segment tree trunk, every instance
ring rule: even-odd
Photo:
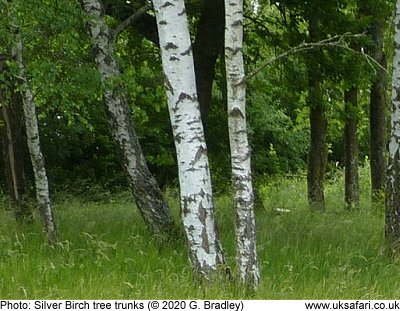
[[[321,54],[317,51],[311,54],[311,57],[308,61],[308,75],[309,91],[308,102],[310,109],[310,145],[308,155],[307,176],[308,198],[310,208],[314,210],[324,210],[325,206],[324,191],[324,184],[325,172],[327,161],[327,149],[326,145],[327,127],[326,108],[323,99],[321,88],[321,84],[320,69],[318,59]],[[319,41],[318,30],[320,25],[317,19],[311,19],[309,22],[309,39],[313,42]]]
[[[243,0],[225,0],[225,17],[226,21],[225,36],[225,57],[228,97],[228,123],[231,155],[233,186],[234,186],[236,215],[236,235],[237,261],[239,273],[239,278],[242,283],[255,288],[258,286],[260,279],[256,248],[256,230],[254,210],[254,198],[251,169],[251,155],[247,133],[246,108],[246,100],[245,96],[246,90],[244,81],[245,77],[243,57]]]
[[[345,151],[345,200],[347,208],[350,209],[358,206],[359,201],[358,178],[358,145],[357,130],[358,122],[357,118],[358,92],[357,88],[353,87],[350,89],[345,91],[344,99],[345,103],[345,114],[346,122],[344,131]]]
[[[309,71],[310,76],[309,79],[309,84],[310,92],[309,96],[310,114],[310,133],[311,137],[308,155],[307,185],[308,187],[308,198],[309,204],[312,209],[322,210],[325,208],[324,189],[324,181],[327,158],[326,138],[327,128],[327,120],[321,92],[319,79],[315,77],[313,72]]]
[[[183,0],[168,1],[164,0],[153,0],[158,27],[168,103],[176,150],[179,172],[182,218],[187,239],[189,244],[190,258],[193,265],[199,276],[209,278],[213,275],[219,265],[225,263],[215,224],[211,182],[207,152],[199,104],[197,95],[192,50],[184,2]]]
[[[113,34],[104,20],[102,4],[97,0],[82,0],[81,3],[83,9],[89,17],[88,26],[88,31],[95,54],[95,60],[101,76],[101,80],[104,88],[104,100],[108,113],[108,120],[113,139],[119,151],[120,159],[131,189],[135,198],[136,204],[147,226],[152,232],[162,236],[165,235],[172,237],[176,235],[177,231],[175,224],[169,210],[168,206],[156,181],[149,170],[133,125],[132,114],[127,102],[126,97],[121,88],[118,79],[122,79],[121,72],[114,53],[114,39]]]
[[[212,86],[215,74],[215,64],[222,50],[224,41],[224,0],[205,0],[202,4],[202,10],[193,47],[193,53],[196,77],[196,83],[203,123],[203,127],[207,125],[207,118],[212,98]]]
[[[19,78],[21,85],[21,91],[23,102],[23,108],[27,138],[27,143],[34,172],[36,193],[40,212],[49,243],[54,244],[57,238],[57,231],[50,198],[48,182],[43,155],[41,150],[38,125],[35,105],[33,101],[33,97],[25,74],[25,70],[23,60],[23,47],[21,38],[18,27],[16,28],[15,43],[13,53],[17,61],[19,72],[18,78]]]
[[[385,230],[388,247],[389,252],[397,255],[400,250],[400,0],[397,0],[396,6],[395,25],[395,53],[393,61],[392,95],[391,128],[389,151],[389,158],[386,201],[386,223]]]
[[[387,82],[385,70],[381,68],[377,68],[377,74],[371,86],[370,99],[370,156],[371,178],[371,189],[372,199],[375,201],[382,197],[386,184],[386,170],[387,166],[386,159],[386,146],[387,142],[386,131],[386,110],[386,88]],[[383,49],[383,40],[385,28],[385,21],[378,21],[372,26],[371,33],[374,42],[374,46],[371,52],[371,55],[384,69],[387,65],[386,57]]]
[[[6,182],[13,207],[16,220],[20,222],[31,222],[33,217],[32,212],[26,202],[25,196],[26,194],[25,171],[25,156],[26,144],[25,129],[23,121],[23,113],[19,94],[10,89],[9,96],[5,96],[4,90],[0,89],[0,118],[3,123],[1,131]],[[7,57],[0,56],[0,73],[6,73],[6,68],[5,61]]]

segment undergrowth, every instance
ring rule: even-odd
[[[360,208],[354,211],[345,211],[343,200],[343,177],[340,171],[327,182],[326,195],[327,204],[325,213],[310,212],[307,205],[305,177],[282,178],[265,184],[261,190],[265,208],[257,209],[258,252],[262,278],[259,290],[250,296],[234,284],[218,283],[211,286],[202,286],[194,281],[192,271],[189,265],[186,246],[181,243],[159,246],[146,229],[128,194],[110,195],[104,200],[93,202],[66,195],[56,198],[55,204],[60,241],[52,247],[45,243],[39,218],[31,225],[17,225],[9,210],[0,210],[0,298],[5,299],[217,299],[394,299],[400,295],[400,261],[386,257],[384,250],[384,213],[382,208],[372,207],[369,198],[368,174],[362,170],[360,187],[362,191]],[[230,195],[216,198],[217,219],[228,264],[235,271],[234,212]],[[167,196],[176,219],[179,220],[179,199],[176,191],[168,191]],[[278,213],[277,208],[287,210]]]

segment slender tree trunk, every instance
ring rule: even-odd
[[[385,225],[386,240],[388,244],[388,248],[391,253],[398,255],[400,251],[400,0],[397,0],[396,6],[395,25],[395,53],[393,61],[392,95],[391,128],[389,151],[389,158],[386,201],[386,227]]]
[[[225,263],[216,228],[215,221],[211,182],[207,152],[199,104],[197,95],[192,50],[184,2],[183,0],[153,0],[158,27],[169,110],[176,149],[179,172],[182,218],[187,239],[189,244],[190,258],[193,265],[199,276],[210,278],[217,269],[218,265]]]
[[[325,208],[324,187],[324,182],[327,159],[326,137],[327,129],[327,122],[326,113],[322,99],[319,79],[313,76],[313,72],[309,71],[310,76],[309,79],[310,96],[309,94],[310,116],[310,133],[311,137],[308,155],[307,185],[308,187],[308,199],[311,209],[323,210]]]
[[[88,31],[95,54],[95,60],[101,76],[101,80],[105,91],[104,98],[108,113],[108,120],[113,139],[117,146],[124,171],[125,171],[129,184],[135,198],[136,204],[146,224],[151,231],[158,234],[163,235],[175,236],[176,232],[176,227],[166,202],[156,181],[149,170],[133,125],[132,114],[127,102],[126,97],[121,88],[118,79],[122,79],[121,72],[114,53],[114,35],[104,20],[102,4],[97,0],[82,0],[81,3],[83,9],[89,17],[88,26]]]
[[[358,177],[358,145],[357,130],[358,122],[357,118],[358,92],[357,88],[353,87],[350,89],[345,91],[344,99],[345,103],[345,112],[346,122],[344,131],[345,149],[345,201],[348,209],[358,206],[359,200]]]
[[[25,196],[26,194],[25,171],[25,156],[26,144],[25,129],[23,119],[23,113],[19,94],[13,92],[13,90],[8,90],[10,94],[8,97],[3,95],[6,90],[0,89],[0,118],[3,123],[1,131],[2,135],[4,164],[7,187],[10,195],[16,220],[20,222],[31,222],[33,217],[32,212],[26,202]],[[0,73],[5,74],[7,69],[5,63],[6,57],[0,56]]]
[[[387,124],[386,117],[386,94],[387,82],[385,69],[377,68],[377,74],[371,86],[370,99],[370,156],[371,178],[371,189],[372,199],[375,201],[382,197],[386,184],[386,170],[387,166],[386,159],[386,147],[387,141],[386,128]],[[387,62],[385,54],[383,50],[383,39],[385,28],[385,21],[378,21],[372,26],[371,33],[374,42],[374,46],[371,52],[372,57],[384,68],[387,66]]]
[[[41,150],[38,123],[36,113],[35,105],[33,101],[33,97],[25,74],[25,70],[23,60],[23,47],[21,37],[17,27],[15,38],[15,44],[13,53],[17,61],[19,72],[18,77],[20,81],[21,91],[23,102],[23,108],[27,138],[27,143],[34,172],[36,193],[40,212],[49,243],[52,244],[56,242],[57,236],[57,230],[50,198],[48,182],[43,155]]]
[[[225,0],[225,16],[226,20],[225,35],[225,57],[228,97],[228,120],[233,182],[235,197],[236,219],[236,233],[237,259],[240,281],[245,284],[255,288],[258,286],[260,279],[256,248],[256,230],[254,210],[254,198],[251,169],[251,155],[247,133],[246,110],[246,89],[244,81],[245,77],[243,57],[243,0]]]

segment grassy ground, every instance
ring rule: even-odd
[[[261,288],[254,296],[246,296],[237,286],[218,284],[204,288],[194,282],[187,258],[187,249],[178,243],[160,248],[153,243],[132,203],[129,194],[117,195],[105,198],[100,202],[91,202],[64,196],[56,201],[56,215],[59,228],[60,242],[52,248],[44,242],[39,221],[32,225],[17,225],[9,211],[0,210],[0,298],[5,299],[165,299],[237,299],[242,298],[271,299],[394,299],[400,296],[400,261],[389,261],[384,252],[384,213],[369,203],[367,182],[360,184],[363,194],[360,210],[351,212],[345,211],[343,204],[342,178],[340,174],[331,178],[326,190],[327,208],[325,213],[310,212],[307,206],[304,178],[282,179],[266,185],[262,190],[266,208],[257,211],[258,247],[262,276]],[[229,196],[217,198],[216,203],[219,226],[229,265],[234,269],[235,246],[233,225],[234,213]],[[178,218],[177,195],[171,192],[168,197]],[[289,213],[278,214],[272,210],[276,207],[290,209]]]

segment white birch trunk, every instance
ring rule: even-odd
[[[190,260],[199,274],[208,277],[217,269],[218,265],[225,263],[216,230],[212,197],[212,192],[207,151],[197,95],[191,42],[189,33],[184,0],[153,0],[159,34],[166,88],[170,116],[176,149],[179,172],[181,203],[181,214],[190,250]]]
[[[36,194],[42,219],[49,243],[54,244],[56,241],[57,231],[51,202],[50,198],[48,182],[43,155],[41,150],[39,132],[35,106],[30,88],[26,77],[24,64],[23,61],[23,47],[21,38],[18,27],[16,27],[15,44],[13,51],[13,55],[16,59],[19,70],[19,76],[23,105],[24,118],[26,127],[27,143],[33,168],[35,182]]]
[[[243,0],[225,0],[225,17],[226,21],[225,34],[225,58],[228,96],[228,122],[231,156],[232,174],[234,189],[236,216],[236,227],[237,261],[240,279],[242,283],[255,287],[259,284],[259,272],[256,249],[256,236],[254,206],[254,197],[252,183],[251,166],[250,159],[251,157],[247,134],[245,90],[244,78],[245,78],[242,47],[243,43]]]
[[[390,251],[398,254],[400,251],[400,0],[397,0],[396,7],[396,11],[394,29],[395,27],[395,53],[393,61],[392,94],[391,129],[389,152],[388,179],[386,201],[386,237]]]
[[[121,160],[130,186],[136,201],[137,206],[145,222],[152,232],[163,235],[167,234],[171,236],[176,235],[176,230],[174,222],[157,182],[149,170],[133,125],[132,114],[119,83],[115,83],[121,78],[121,72],[114,54],[114,40],[112,32],[104,20],[102,5],[99,0],[82,0],[81,3],[83,9],[89,18],[88,23],[88,31],[95,54],[95,60],[99,71],[101,75],[101,79],[104,89],[104,99],[108,112],[108,120],[113,139],[118,148]]]

